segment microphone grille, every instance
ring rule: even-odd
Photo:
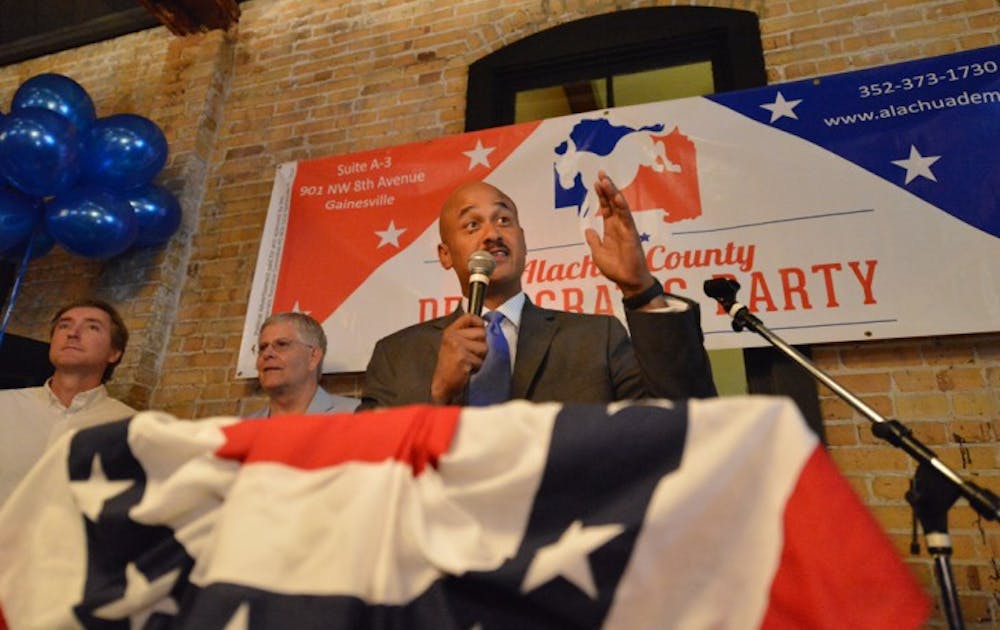
[[[490,277],[495,267],[496,262],[493,256],[488,251],[480,250],[472,253],[468,261],[468,269],[471,274],[482,274]]]

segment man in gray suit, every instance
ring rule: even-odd
[[[442,267],[454,270],[468,302],[469,275],[467,263],[472,252],[487,250],[496,261],[484,302],[486,310],[502,313],[503,354],[509,354],[510,376],[504,399],[597,403],[646,397],[681,398],[713,396],[716,392],[703,342],[698,304],[666,293],[648,269],[639,236],[627,202],[603,171],[595,185],[604,224],[604,237],[589,229],[585,236],[598,269],[621,289],[632,340],[615,317],[561,312],[534,306],[522,291],[521,278],[526,259],[526,246],[515,203],[499,189],[483,182],[466,183],[455,190],[441,209],[438,254]],[[448,316],[411,326],[378,341],[367,369],[361,408],[421,403],[470,405],[469,389],[488,357],[487,330],[481,317],[458,310]]]
[[[326,335],[318,322],[308,315],[296,312],[275,313],[267,318],[261,327],[256,348],[256,364],[260,385],[269,398],[268,406],[248,416],[254,418],[268,417],[275,415],[353,412],[359,403],[357,399],[328,393],[318,384],[322,374],[322,364],[327,348]]]

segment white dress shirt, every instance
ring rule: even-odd
[[[60,436],[69,431],[130,417],[135,414],[136,410],[109,396],[103,385],[76,395],[68,407],[63,405],[50,387],[50,381],[40,387],[4,390],[0,390],[0,506],[45,451]]]

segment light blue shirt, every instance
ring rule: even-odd
[[[307,415],[317,414],[340,413],[352,413],[360,403],[359,399],[332,394],[328,392],[321,387],[318,387],[306,411]],[[268,406],[249,415],[245,418],[265,418],[270,416],[270,407]]]

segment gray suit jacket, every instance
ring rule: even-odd
[[[685,313],[666,313],[626,312],[632,335],[631,341],[620,321],[611,316],[577,314],[540,308],[526,300],[522,313],[512,384],[512,398],[541,402],[603,403],[619,400],[649,397],[675,399],[716,395],[700,326],[700,313],[697,303],[684,299],[690,306]],[[380,340],[376,345],[367,369],[361,409],[429,402],[431,382],[443,330],[462,313],[458,310],[451,315],[408,327]]]

